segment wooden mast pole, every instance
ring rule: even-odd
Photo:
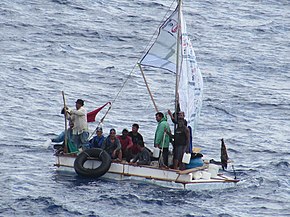
[[[158,111],[158,109],[152,94],[149,87],[146,79],[142,68],[140,64],[138,62],[138,65],[139,67],[143,78],[148,91],[151,99],[153,103],[154,107],[157,113]]]
[[[178,26],[177,39],[176,59],[176,76],[175,93],[175,114],[174,119],[177,120],[177,116],[179,101],[179,95],[178,91],[179,77],[180,73],[179,70],[180,66],[179,61],[180,43],[181,35],[181,18],[180,16],[181,12],[181,8],[182,0],[178,0]],[[176,129],[176,124],[174,124],[174,129]]]

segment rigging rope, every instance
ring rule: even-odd
[[[154,37],[157,33],[159,29],[161,24],[163,24],[168,14],[169,13],[172,6],[176,0],[174,0],[169,7],[166,13],[161,21],[159,25],[152,36],[143,52],[140,56],[137,61],[134,65],[128,76],[122,85],[120,89],[113,100],[112,101],[111,108],[119,96],[123,89],[126,84],[131,77],[135,69],[138,64],[138,62],[146,52],[151,45],[153,40],[154,40]],[[156,106],[154,102],[153,103],[156,110]],[[145,75],[143,75],[143,77],[146,81],[145,76]]]

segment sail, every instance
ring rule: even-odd
[[[180,64],[180,69],[178,73],[178,97],[181,111],[185,111],[185,117],[193,133],[196,129],[201,109],[202,101],[203,80],[201,73],[196,61],[196,57],[189,37],[187,33],[186,24],[181,11],[180,16],[180,25],[178,21],[178,6],[173,13],[169,17],[161,26],[159,29],[159,33],[155,42],[139,62],[142,66],[148,66],[165,69],[170,71],[176,73],[176,60],[178,29],[180,27],[181,35],[181,39],[179,40],[181,51],[179,55]]]
[[[158,36],[155,42],[143,57],[139,63],[144,66],[148,66],[165,69],[175,73],[176,69],[176,44],[178,29],[178,9],[177,7],[168,19],[160,26]]]
[[[190,39],[187,33],[186,24],[181,12],[180,16],[181,32],[181,67],[178,85],[178,90],[179,102],[181,111],[185,111],[185,116],[188,122],[192,129],[192,132],[195,132],[199,118],[202,104],[203,86],[203,80],[201,72],[197,64],[195,53],[192,46]]]

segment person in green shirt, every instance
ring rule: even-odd
[[[158,123],[155,134],[154,145],[154,147],[159,147],[157,148],[161,149],[163,161],[164,165],[168,167],[168,160],[169,148],[170,138],[168,134],[165,132],[171,132],[169,125],[167,122],[167,119],[162,112],[158,112],[155,114],[156,120]]]

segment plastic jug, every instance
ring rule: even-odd
[[[153,149],[153,157],[155,158],[159,158],[160,150],[159,148],[155,147]]]
[[[219,170],[219,166],[214,164],[209,164],[208,171],[211,175],[211,178],[216,178]]]
[[[191,156],[191,154],[189,153],[184,153],[182,160],[182,163],[189,164]]]

